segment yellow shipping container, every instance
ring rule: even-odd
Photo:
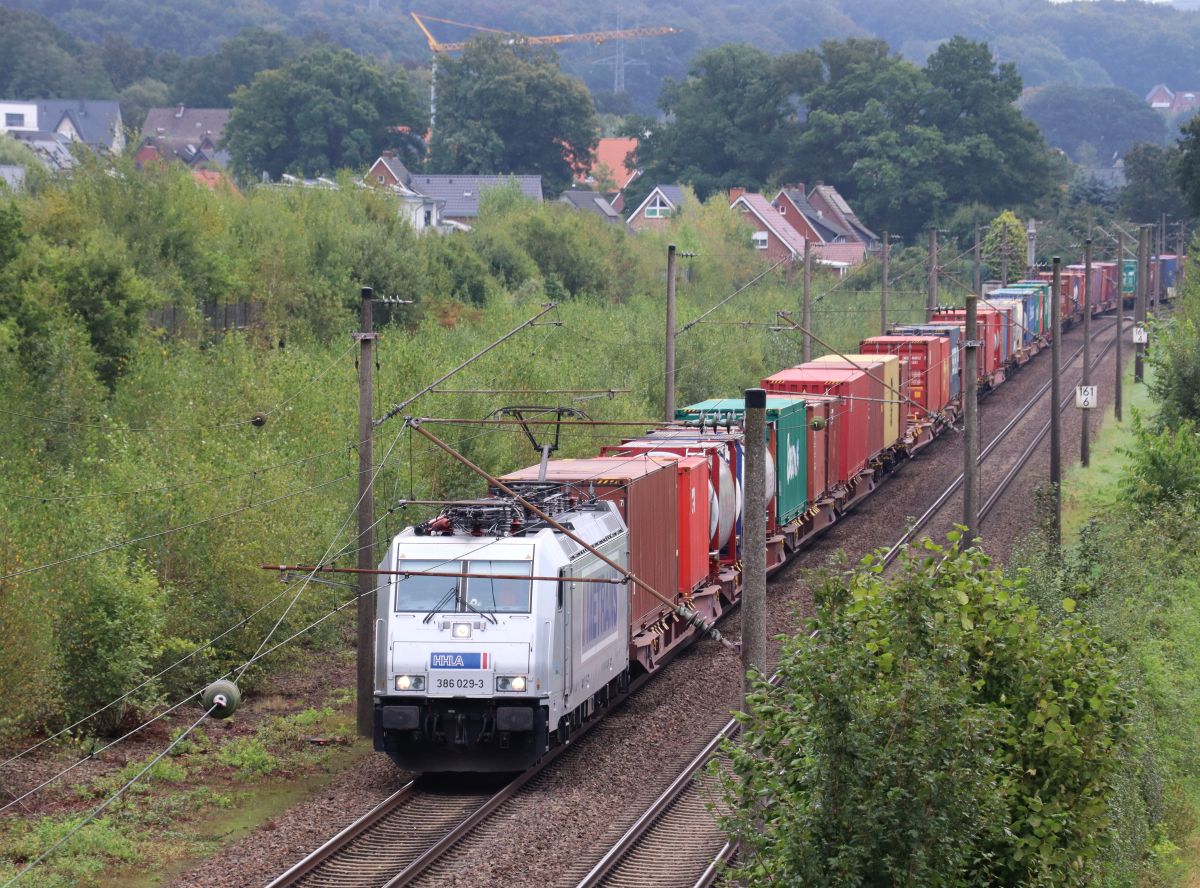
[[[850,363],[836,355],[828,355],[813,359],[815,362],[828,363],[843,366],[854,366],[869,369],[872,374],[881,378],[884,382],[884,398],[888,401],[884,405],[884,446],[889,447],[899,441],[901,433],[901,417],[907,415],[906,405],[901,403],[900,370],[899,356],[892,355],[858,354],[854,353],[845,355]],[[873,364],[882,364],[881,370],[871,366]]]

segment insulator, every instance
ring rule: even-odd
[[[201,696],[202,705],[207,710],[211,710],[211,717],[223,719],[227,718],[233,714],[240,704],[241,698],[240,691],[233,681],[226,679],[218,679],[205,688]]]

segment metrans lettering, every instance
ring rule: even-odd
[[[488,654],[477,652],[435,652],[430,654],[430,668],[437,669],[470,669],[475,670],[488,668]]]

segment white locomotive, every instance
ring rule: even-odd
[[[629,687],[629,597],[620,574],[561,533],[530,517],[510,500],[498,498],[452,504],[435,520],[407,529],[393,538],[380,568],[385,572],[377,589],[374,745],[405,769],[421,772],[454,771],[512,771],[526,769]],[[562,485],[545,485],[538,505],[612,560],[628,567],[629,533],[615,504],[605,501],[583,503]]]

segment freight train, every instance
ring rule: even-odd
[[[693,621],[679,618],[680,608],[714,621],[739,601],[743,549],[741,535],[744,402],[720,397],[678,409],[675,421],[602,450],[596,458],[546,460],[498,479],[588,546],[584,547],[495,486],[480,499],[449,504],[435,519],[406,529],[389,541],[377,594],[374,746],[406,769],[419,772],[514,771],[530,767],[623,697],[635,679],[654,672],[698,635]],[[900,326],[862,341],[856,354],[822,358],[767,376],[767,568],[771,573],[875,490],[891,472],[955,423],[961,406],[965,318],[961,309],[939,309],[928,324]],[[993,289],[978,309],[980,391],[995,387],[1049,342],[1052,286],[1041,279]],[[1091,312],[1115,308],[1120,290],[1114,263],[1096,263]],[[1064,324],[1082,316],[1082,268],[1067,267],[1060,293]],[[667,596],[671,605],[629,581],[597,552]]]

